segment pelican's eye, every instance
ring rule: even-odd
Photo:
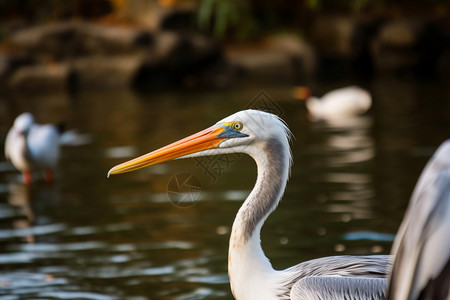
[[[238,121],[234,122],[233,121],[232,128],[237,131],[241,131],[243,127],[243,126],[242,122]]]

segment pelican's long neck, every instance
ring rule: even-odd
[[[276,207],[280,200],[285,188],[288,179],[290,168],[290,153],[288,141],[286,140],[273,139],[260,144],[258,148],[257,152],[251,154],[256,161],[258,173],[256,183],[254,188],[239,210],[233,224],[229,248],[229,273],[231,286],[234,296],[238,299],[247,299],[252,292],[250,286],[259,287],[261,292],[264,288],[260,286],[265,284],[261,275],[267,276],[275,272],[272,267],[269,261],[265,256],[260,243],[260,231],[263,224],[267,217]],[[264,293],[266,298],[268,293]],[[255,297],[254,293],[251,297]]]

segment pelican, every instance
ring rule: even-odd
[[[291,133],[281,119],[272,114],[256,110],[244,110],[225,118],[209,128],[154,151],[111,168],[107,176],[128,172],[173,159],[229,153],[246,153],[255,160],[257,167],[257,179],[254,187],[236,215],[232,228],[229,245],[228,270],[232,293],[236,299],[256,299],[260,300],[271,299],[302,299],[296,291],[310,285],[310,281],[316,282],[337,296],[332,299],[383,299],[386,289],[387,281],[386,277],[390,269],[390,255],[354,256],[336,256],[320,258],[304,262],[284,270],[274,270],[268,258],[264,255],[260,241],[260,231],[267,217],[275,210],[285,190],[292,162],[289,144]],[[293,285],[298,286],[297,290],[292,290]]]
[[[329,92],[322,96],[321,98],[313,97],[310,89],[306,87],[299,87],[295,88],[294,93],[295,97],[306,101],[306,105],[309,112],[315,119],[334,119],[345,118],[363,114],[371,107],[371,96],[369,92],[357,86],[350,86],[348,87],[340,88]]]
[[[394,300],[409,299],[450,299],[450,140],[446,140],[437,150],[424,169],[414,190],[405,215],[397,234],[392,250],[395,258],[390,276],[388,292],[388,299]]]
[[[417,300],[421,299],[450,300],[450,159],[450,140],[446,140],[437,150],[424,169],[415,187],[406,212],[398,231],[391,252],[393,260],[393,264],[387,284],[387,291],[386,300]],[[384,284],[384,279],[372,278],[373,279],[348,278],[336,277],[332,279],[324,279],[320,277],[307,277],[302,279],[294,285],[291,291],[291,299],[341,299],[343,293],[350,295],[356,295],[361,286],[365,286],[366,294],[376,295],[379,291],[377,284]],[[350,299],[362,299],[357,296]],[[322,288],[327,284],[328,288]]]
[[[44,171],[46,181],[50,183],[53,179],[53,171],[59,159],[60,154],[59,139],[59,133],[57,127],[49,124],[42,125],[34,123],[34,116],[30,113],[23,113],[16,118],[12,127],[8,132],[5,143],[5,156],[17,169],[23,173],[24,180],[26,184],[32,184],[32,171]]]

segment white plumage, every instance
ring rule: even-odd
[[[29,113],[23,113],[16,118],[12,127],[8,132],[5,143],[5,155],[19,171],[23,172],[25,181],[28,185],[32,182],[31,173],[35,171],[45,171],[47,181],[52,181],[53,171],[59,159],[60,154],[59,135],[57,127],[49,124],[41,125],[34,122],[33,116]]]
[[[433,157],[420,178],[392,251],[396,256],[390,282],[385,278],[391,269],[391,257],[386,255],[360,256],[336,256],[320,258],[304,262],[284,270],[274,270],[269,260],[264,254],[260,242],[260,231],[266,219],[279,203],[287,183],[291,164],[291,156],[289,144],[290,133],[285,124],[277,117],[268,113],[252,110],[246,110],[231,115],[205,130],[147,154],[116,166],[109,171],[108,175],[128,172],[172,159],[239,152],[248,154],[255,159],[258,173],[255,186],[237,213],[230,236],[228,266],[231,289],[235,298],[240,300],[309,299],[360,299],[385,299],[388,283],[390,287],[388,299],[402,300],[409,299],[423,299],[424,294],[430,296],[426,299],[450,299],[449,287],[450,277],[450,141],[445,143]]]
[[[309,89],[304,87],[300,87],[296,89],[296,94],[298,98],[306,98],[306,105],[309,112],[315,119],[336,119],[350,117],[363,114],[368,111],[371,106],[372,102],[371,96],[369,92],[357,86],[350,86],[348,87],[340,88],[329,92],[325,94],[320,98],[311,96],[311,93]]]
[[[291,292],[292,287],[303,278],[314,277],[321,277],[327,286],[336,284],[335,277],[352,278],[357,277],[370,285],[371,279],[380,279],[385,284],[374,284],[374,290],[365,291],[366,285],[352,287],[362,295],[359,299],[379,299],[371,295],[385,295],[386,277],[390,268],[390,259],[388,255],[365,256],[340,256],[326,257],[308,261],[284,270],[274,270],[269,260],[264,254],[260,242],[260,230],[270,213],[275,210],[282,196],[288,179],[291,163],[291,156],[289,144],[290,133],[285,124],[276,115],[254,110],[246,110],[234,114],[220,121],[213,126],[179,141],[137,158],[114,167],[109,171],[108,175],[127,172],[172,159],[239,152],[249,154],[256,162],[258,173],[255,186],[239,210],[232,227],[229,248],[228,268],[231,288],[235,298],[242,300],[251,299],[260,300],[283,299],[297,299]]]

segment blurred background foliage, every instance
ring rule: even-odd
[[[216,38],[223,39],[228,38],[240,40],[246,40],[256,38],[266,33],[284,29],[289,29],[298,31],[309,25],[310,20],[317,14],[331,12],[353,13],[366,12],[378,14],[401,14],[407,11],[414,13],[422,14],[432,11],[448,12],[450,4],[447,0],[419,0],[415,1],[397,0],[304,0],[300,1],[292,0],[270,1],[245,0],[241,1],[235,0],[141,0],[142,3],[155,4],[161,7],[168,7],[180,5],[188,5],[196,7],[196,19],[193,25],[202,30],[213,34]],[[33,24],[73,18],[94,19],[115,15],[120,17],[122,8],[132,1],[122,0],[69,0],[65,1],[53,0],[26,0],[20,1],[0,0],[0,26],[4,27],[6,23]]]
[[[30,86],[49,89],[74,90],[90,86],[159,88],[163,86],[230,86],[241,78],[285,82],[298,82],[320,77],[341,78],[345,76],[370,77],[376,74],[401,74],[433,78],[437,76],[449,76],[450,64],[450,2],[441,0],[372,0],[281,0],[277,1],[263,0],[69,0],[26,0],[22,1],[0,0],[0,86],[10,90],[28,90]]]

